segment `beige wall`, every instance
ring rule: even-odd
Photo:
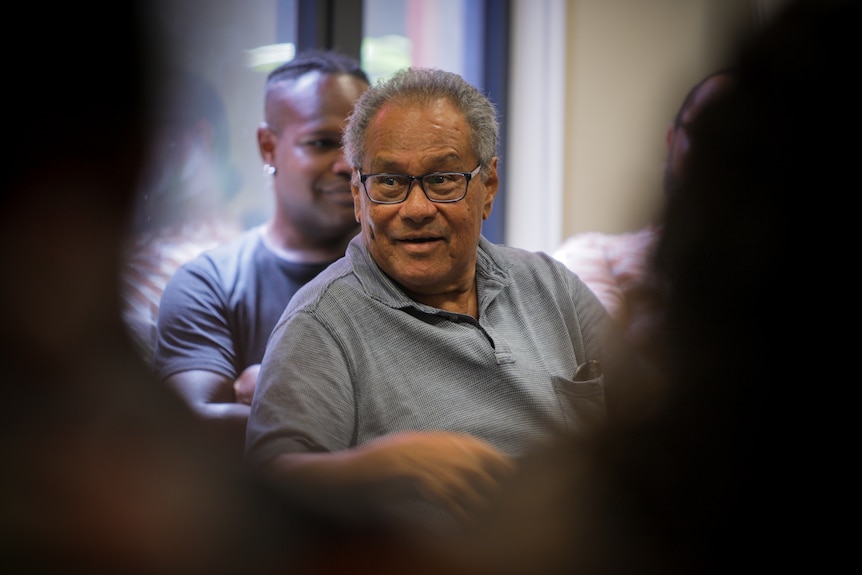
[[[755,3],[747,0],[567,0],[565,128],[564,149],[563,238],[573,233],[589,230],[618,232],[636,229],[648,222],[661,200],[661,176],[666,129],[688,88],[708,72],[723,65],[740,35],[750,30],[756,18]]]

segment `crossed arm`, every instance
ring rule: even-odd
[[[166,383],[184,398],[195,414],[203,420],[208,427],[224,441],[227,448],[241,456],[244,449],[246,425],[250,411],[250,404],[258,376],[260,365],[256,364],[245,369],[235,381],[223,375],[208,370],[191,370],[177,373],[167,378]]]

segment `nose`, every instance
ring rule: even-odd
[[[433,218],[436,213],[437,208],[435,203],[430,201],[425,193],[420,180],[415,179],[410,181],[408,186],[407,197],[401,204],[401,212],[403,217],[419,221],[425,219]],[[413,194],[415,187],[418,188],[418,192]]]

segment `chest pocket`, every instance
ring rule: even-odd
[[[563,411],[566,431],[579,431],[590,425],[603,424],[606,420],[606,409],[603,374],[589,379],[576,381],[558,376],[552,377],[552,384]]]

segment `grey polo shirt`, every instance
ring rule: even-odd
[[[571,381],[578,364],[601,356],[600,340],[609,318],[594,294],[564,265],[546,254],[495,245],[481,238],[476,262],[480,320],[418,304],[376,266],[359,234],[351,243],[345,255],[296,293],[275,328],[267,346],[247,428],[246,456],[250,464],[259,465],[284,452],[335,451],[356,446],[384,435],[405,430],[444,430],[470,433],[515,457],[559,428],[577,426],[585,417],[604,414],[603,380]]]

